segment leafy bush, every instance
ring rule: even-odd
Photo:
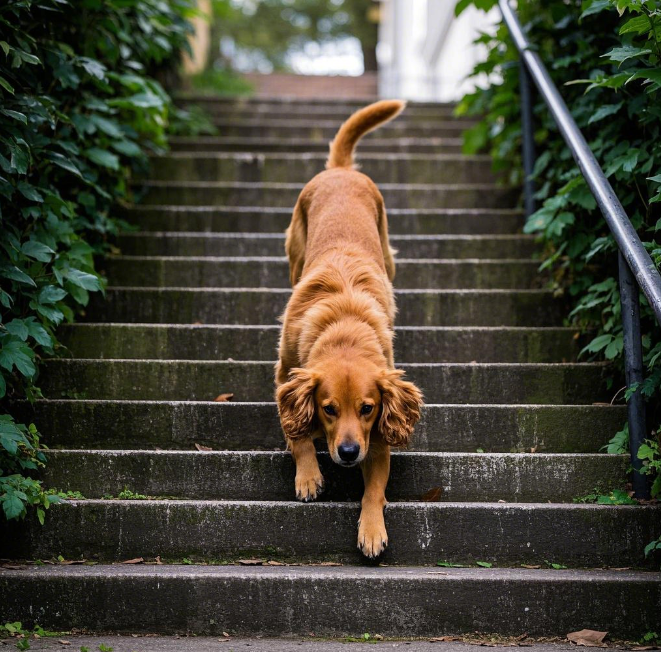
[[[528,0],[519,3],[519,18],[550,73],[656,265],[661,261],[661,248],[655,239],[661,227],[661,12],[661,0]],[[617,275],[617,247],[590,192],[539,95],[534,108],[538,156],[534,172],[540,209],[528,218],[524,231],[537,236],[543,245],[544,260],[540,268],[549,270],[556,293],[567,298],[571,308],[568,321],[591,335],[582,357],[611,359],[621,371],[623,342]],[[462,99],[460,113],[485,115],[483,120],[465,134],[464,150],[471,153],[488,147],[494,161],[494,167],[508,182],[519,183],[522,179],[520,152],[521,132],[517,52],[503,23],[494,36],[482,35],[478,40],[487,47],[487,59],[475,67],[474,74],[490,74],[490,85]],[[647,399],[656,399],[661,381],[661,330],[642,294],[641,321],[647,374],[641,390]],[[459,12],[469,3],[486,10],[496,3],[492,0],[463,0],[456,6]],[[608,450],[621,450],[628,436],[623,430]],[[637,388],[627,388],[627,396]],[[661,490],[657,481],[655,491]]]
[[[10,399],[39,399],[38,376],[40,359],[60,353],[54,330],[64,321],[70,322],[88,304],[90,293],[104,292],[105,281],[94,269],[94,255],[106,251],[108,236],[115,234],[123,224],[111,215],[113,203],[128,196],[132,170],[146,166],[147,153],[165,148],[170,100],[162,86],[150,76],[175,63],[191,31],[186,19],[193,10],[194,0],[77,0],[8,0],[0,6],[0,193],[3,202],[0,218],[0,396],[7,411]],[[23,476],[45,462],[35,425],[18,425],[6,414],[0,417],[0,498],[6,518],[24,517],[28,505],[39,505],[39,519],[54,497],[45,495],[39,482]]]

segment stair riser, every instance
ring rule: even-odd
[[[153,159],[149,177],[158,180],[194,181],[287,182],[305,183],[325,168],[326,156],[271,155],[247,154],[229,157],[189,155],[183,156],[166,156]],[[404,158],[400,155],[385,155],[358,158],[360,170],[378,183],[450,183],[493,182],[490,159],[479,157],[445,157],[441,159],[425,158]]]
[[[186,287],[291,288],[288,263],[285,257],[278,259],[262,260],[249,258],[244,260],[200,259],[189,260],[172,258],[150,259],[110,258],[101,263],[113,285],[139,287]],[[527,289],[543,284],[537,272],[539,265],[538,261],[482,261],[414,262],[398,261],[395,286],[401,289]]]
[[[123,360],[91,361],[61,359],[46,361],[40,385],[46,398],[179,400],[213,401],[220,393],[233,392],[237,401],[269,401],[273,399],[273,362],[244,363],[236,362],[158,361]],[[587,365],[521,365],[407,365],[398,365],[406,370],[408,378],[420,387],[428,403],[569,404],[587,404],[605,397],[605,379],[607,367]]]
[[[150,496],[172,496],[197,500],[265,500],[290,501],[295,499],[294,480],[295,468],[292,456],[285,452],[242,453],[113,451],[53,451],[48,452],[48,463],[42,474],[46,486],[79,491],[87,498],[99,498],[107,494],[116,495],[126,487],[134,492]],[[573,498],[589,494],[598,486],[608,489],[621,487],[626,480],[628,461],[624,456],[602,455],[579,455],[551,456],[536,454],[518,455],[470,454],[425,454],[407,453],[391,455],[391,472],[385,496],[391,501],[420,500],[425,493],[439,486],[442,490],[441,501],[571,502]],[[319,453],[318,457],[326,485],[320,500],[359,501],[364,491],[360,468],[345,469],[332,462],[327,453]]]
[[[269,138],[251,137],[245,138],[213,136],[211,137],[193,137],[171,138],[169,143],[172,152],[244,152],[299,153],[317,153],[328,154],[328,140],[314,140],[277,137]],[[394,137],[385,139],[374,137],[360,142],[360,153],[379,153],[390,154],[394,152],[413,154],[460,154],[462,150],[462,138],[406,138]]]
[[[333,560],[359,564],[363,558],[356,548],[357,523],[360,511],[359,504],[236,503],[165,501],[86,501],[58,505],[50,510],[44,527],[32,518],[26,526],[12,523],[1,526],[0,555],[4,558],[37,558],[94,559],[115,562],[138,557],[177,560],[190,557],[217,561],[250,557],[292,559],[299,561]],[[661,535],[661,508],[630,507],[606,509],[586,505],[544,506],[421,503],[391,503],[384,512],[390,543],[382,559],[383,563],[433,565],[440,561],[466,564],[484,561],[500,565],[538,564],[546,568],[546,560],[572,567],[616,566],[650,566],[643,553],[646,544]]]
[[[327,143],[335,137],[343,121],[332,122],[268,120],[268,122],[259,120],[252,122],[222,122],[218,120],[214,120],[218,135],[223,137],[252,138],[266,138],[305,139]],[[460,138],[463,131],[473,125],[459,121],[453,122],[440,120],[435,122],[399,122],[395,121],[381,126],[374,136],[380,140],[402,137],[407,138],[423,138],[427,137],[444,138]],[[370,138],[369,134],[365,136],[366,142]]]
[[[205,205],[287,207],[293,209],[303,185],[237,184],[227,184],[199,185],[167,183],[152,182],[144,185],[145,194],[142,199],[143,204],[160,205],[198,206]],[[479,187],[445,186],[419,187],[391,186],[382,183],[380,187],[387,208],[414,208],[418,209],[435,208],[507,208],[515,206],[519,194],[518,190],[492,186]]]
[[[58,332],[59,340],[78,358],[221,360],[231,358],[235,360],[273,360],[276,354],[280,332],[278,327],[251,328],[235,327],[160,327],[80,324],[61,326]],[[395,340],[395,357],[398,362],[442,361],[447,362],[559,362],[573,360],[579,351],[573,331],[566,329],[514,330],[419,330],[397,329]]]
[[[36,421],[48,447],[114,449],[142,449],[157,448],[194,450],[196,443],[219,450],[283,450],[284,441],[275,404],[160,402],[121,401],[117,402],[56,400],[55,401],[19,402],[12,407],[12,413],[29,423]],[[622,426],[626,419],[626,407],[580,406],[549,406],[429,405],[424,407],[408,450],[474,452],[479,449],[489,452],[516,452],[597,453]]]
[[[140,206],[122,212],[125,219],[147,231],[247,232],[254,233],[282,232],[290,225],[292,208],[258,209],[249,210],[233,208],[187,209],[180,207],[158,207]],[[506,234],[518,232],[523,227],[523,217],[515,212],[460,212],[456,214],[437,214],[413,211],[403,215],[395,209],[388,211],[389,229],[390,234],[424,235],[433,234]]]
[[[91,298],[88,314],[92,320],[136,323],[227,324],[275,324],[283,312],[290,293],[285,290],[231,290],[203,291],[179,289],[111,289],[106,292],[106,300]],[[397,324],[407,326],[534,326],[559,323],[561,305],[548,291],[521,291],[485,293],[471,292],[413,292],[401,291],[395,293],[398,309]]]
[[[126,233],[119,237],[118,244],[122,254],[150,256],[281,256],[284,252],[285,235],[280,233],[266,234],[209,234],[168,232],[144,233]],[[398,251],[398,258],[450,258],[454,259],[475,258],[501,259],[512,258],[530,258],[537,249],[533,239],[526,236],[491,236],[463,237],[425,236],[413,239],[407,236],[390,235],[390,244]]]
[[[474,632],[562,636],[585,627],[609,632],[610,636],[636,639],[658,626],[658,614],[661,609],[661,583],[655,575],[606,574],[585,579],[570,571],[518,573],[512,578],[491,571],[449,572],[446,577],[407,569],[377,569],[361,575],[351,569],[213,568],[189,569],[152,568],[98,567],[67,569],[69,576],[55,575],[50,568],[3,572],[0,576],[0,600],[5,607],[5,621],[21,621],[26,629],[37,623],[48,630],[68,631],[74,628],[91,631],[185,633],[220,636],[224,630],[237,634],[325,636],[360,636],[365,632],[377,632],[384,636],[415,637]]]

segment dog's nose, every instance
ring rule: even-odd
[[[341,444],[338,448],[338,452],[339,456],[343,462],[349,463],[354,461],[358,458],[360,451],[360,446],[357,444]]]

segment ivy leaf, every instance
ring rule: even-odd
[[[24,322],[28,330],[28,334],[40,345],[46,348],[51,348],[53,345],[53,341],[51,337],[42,325],[37,322],[33,317],[28,317]]]
[[[93,162],[104,167],[114,170],[119,170],[119,158],[110,152],[99,148],[90,148],[85,151],[88,158]]]
[[[20,319],[14,319],[5,325],[5,329],[11,334],[19,338],[20,340],[25,341],[27,338],[29,333],[28,328],[24,320]]]
[[[85,70],[88,74],[100,80],[104,80],[106,76],[106,67],[97,60],[86,57],[79,57],[78,62]]]
[[[580,15],[580,19],[590,16],[611,8],[611,4],[610,0],[595,0]]]
[[[647,54],[651,54],[652,51],[648,48],[641,48],[629,45],[624,45],[626,46],[612,48],[611,51],[601,56],[607,58],[611,61],[619,62],[620,64],[629,59],[639,57]]]
[[[33,279],[17,267],[12,265],[0,265],[0,277],[8,278],[17,282],[36,287],[36,284]]]
[[[96,291],[101,289],[100,283],[98,277],[92,274],[75,269],[70,269],[65,275],[68,280],[75,285],[87,290]]]
[[[646,33],[651,30],[650,21],[648,17],[644,14],[632,18],[628,21],[620,28],[619,33],[621,35],[632,32],[639,34]]]
[[[37,299],[40,304],[53,304],[63,299],[67,296],[67,292],[62,288],[53,285],[49,285],[41,288]]]
[[[17,340],[12,340],[3,344],[0,350],[0,367],[1,367],[11,372],[14,366],[23,375],[30,378],[36,373],[36,369],[32,360],[34,357],[34,353],[30,347],[26,344]]]
[[[13,86],[2,77],[0,75],[0,87],[4,88],[7,92],[13,95],[15,91],[14,90]]]
[[[19,517],[23,513],[25,508],[22,500],[15,495],[7,494],[3,499],[2,503],[5,516],[8,520]]]
[[[41,262],[50,262],[51,258],[56,252],[46,245],[35,240],[30,240],[21,245],[21,250],[24,254]]]
[[[17,188],[22,195],[26,198],[34,202],[43,203],[44,200],[43,197],[34,186],[24,181],[22,181],[17,184]]]
[[[598,108],[588,121],[588,125],[594,123],[618,112],[623,105],[623,101],[617,104],[605,105]]]

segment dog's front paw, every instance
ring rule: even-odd
[[[324,485],[324,480],[321,473],[318,469],[317,472],[312,475],[303,476],[302,474],[297,474],[295,480],[295,487],[297,499],[304,502],[309,502],[315,500],[319,494],[323,491]]]
[[[381,555],[385,550],[388,544],[388,537],[383,518],[370,519],[362,517],[359,523],[358,540],[358,547],[362,554],[369,558],[375,558]]]

